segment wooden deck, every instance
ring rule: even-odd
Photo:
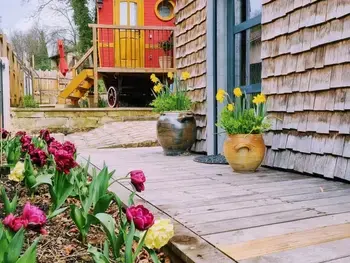
[[[119,149],[98,150],[83,153],[83,157],[91,156],[91,162],[100,168],[104,162],[111,168],[116,169],[118,177],[131,170],[143,169],[147,177],[146,190],[139,196],[172,218],[177,225],[184,227],[198,237],[204,246],[209,245],[194,259],[189,255],[187,262],[215,262],[222,263],[229,262],[252,263],[319,263],[323,262],[342,263],[350,263],[350,185],[344,183],[262,168],[257,173],[247,174],[235,174],[227,165],[207,165],[194,162],[193,156],[167,157],[163,156],[160,148]],[[192,246],[197,255],[202,246]],[[177,237],[171,242],[176,244]]]

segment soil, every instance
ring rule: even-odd
[[[75,226],[69,215],[69,208],[65,212],[48,221],[45,227],[49,235],[42,235],[37,248],[37,263],[47,263],[52,262],[59,263],[94,262],[92,258],[87,251],[87,244],[83,244],[79,238],[79,231]],[[0,184],[4,186],[7,194],[11,199],[17,190],[19,198],[17,209],[15,215],[20,215],[26,202],[28,202],[38,207],[47,213],[51,202],[47,186],[40,186],[38,190],[32,197],[25,187],[18,183],[8,180],[6,176],[0,176]],[[89,232],[87,243],[92,245],[101,249],[106,238],[101,226],[92,225]],[[144,249],[137,258],[136,263],[148,263],[153,262],[146,251]],[[29,246],[39,234],[29,229],[26,233],[26,246]],[[112,215],[115,219],[119,216],[117,206],[113,203],[106,212]],[[170,259],[163,253],[159,251],[158,256],[161,262],[166,263],[171,263]],[[0,203],[0,220],[2,221],[5,217],[2,203]],[[69,198],[66,205],[74,203],[79,204],[78,200],[73,198]],[[138,245],[135,242],[134,247]],[[117,262],[112,260],[109,262]]]

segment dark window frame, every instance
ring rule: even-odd
[[[227,82],[229,86],[233,86],[236,82],[235,71],[235,61],[236,57],[235,48],[236,45],[235,40],[235,36],[240,33],[245,32],[250,29],[257,25],[261,25],[261,20],[262,14],[258,15],[243,22],[235,25],[235,1],[228,1],[228,10],[227,15],[228,27],[227,25],[228,33],[227,31],[228,37],[228,53],[227,60],[228,58],[227,65],[228,65],[227,70],[228,70],[227,75]],[[239,87],[248,94],[257,93],[261,93],[261,82],[254,84],[249,84],[245,86],[241,86]],[[247,46],[245,56],[249,62],[249,47]],[[249,1],[249,0],[240,0],[245,2],[247,6]],[[248,10],[245,11],[247,12],[246,16],[248,16]],[[248,70],[246,67],[246,74]]]

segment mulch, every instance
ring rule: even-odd
[[[42,236],[37,248],[37,263],[47,263],[52,262],[59,263],[94,262],[87,250],[87,244],[83,244],[79,239],[79,231],[75,226],[69,215],[69,208],[65,212],[48,221],[45,228],[49,234]],[[19,198],[16,215],[21,214],[25,203],[29,201],[33,205],[38,207],[47,213],[51,202],[47,186],[40,186],[37,192],[31,197],[25,187],[18,183],[8,180],[6,176],[0,176],[0,182],[5,188],[6,192],[11,199],[17,190]],[[106,237],[101,226],[96,226],[92,225],[89,232],[87,242],[96,247],[102,248]],[[136,263],[148,263],[153,262],[146,251],[144,249],[137,258]],[[26,232],[27,241],[25,246],[27,247],[40,235],[37,233],[28,229]],[[118,207],[113,203],[106,212],[110,214],[116,219],[118,218]],[[161,262],[170,263],[170,259],[162,252],[158,252],[158,256]],[[5,217],[2,203],[0,203],[0,220],[2,221]],[[74,203],[79,205],[79,200],[73,198],[69,198],[66,205]],[[117,261],[110,260],[112,263]],[[138,245],[135,242],[134,247]]]

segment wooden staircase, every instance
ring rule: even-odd
[[[78,75],[74,77],[70,83],[67,86],[59,95],[59,97],[65,100],[66,99],[70,99],[72,105],[78,105],[78,102],[93,85],[94,83],[94,74],[93,69],[83,69]]]

